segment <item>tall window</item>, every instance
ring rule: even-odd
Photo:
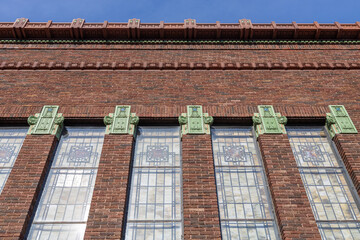
[[[126,232],[126,239],[161,239],[165,240],[182,238],[182,189],[180,137],[180,127],[139,127],[137,136],[134,156],[127,221]]]
[[[14,164],[18,154],[19,153],[27,132],[27,128],[18,128],[2,127],[0,130],[0,195],[5,185],[5,184]]]
[[[320,232],[323,239],[360,239],[360,223],[359,198],[351,182],[344,166],[335,149],[330,142],[323,127],[315,127],[311,128],[287,128],[287,130],[291,145],[301,176],[303,182]]]
[[[258,151],[251,127],[233,128],[213,127],[211,131],[217,190],[222,236],[223,239],[279,239],[277,227],[274,217],[272,205],[264,172],[263,164]]]
[[[31,239],[83,239],[85,231],[96,176],[103,143],[105,128],[101,127],[96,128],[86,127],[68,127],[61,137],[42,195],[35,214],[28,238]]]

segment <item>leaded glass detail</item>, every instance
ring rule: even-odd
[[[126,229],[126,239],[182,239],[182,191],[180,137],[180,127],[139,127],[137,133],[132,174]]]
[[[256,146],[256,142],[250,127],[236,128],[213,127],[211,130],[217,190],[222,235],[222,239],[279,239],[278,232],[273,212],[271,201],[262,163]]]
[[[323,239],[359,239],[360,235],[360,219],[359,198],[356,193],[345,169],[343,164],[336,153],[336,149],[330,143],[324,128],[320,127],[314,127],[310,128],[289,128],[288,133],[290,142],[309,201]]]
[[[43,192],[38,205],[28,237],[30,239],[83,239],[90,207],[100,157],[104,138],[105,128],[77,127],[67,127],[61,138],[54,158],[47,179]]]
[[[2,191],[11,172],[12,168],[19,153],[27,132],[27,128],[22,127],[20,128],[4,127],[0,129],[0,195]]]
[[[34,224],[33,223],[31,232],[29,234],[28,239],[35,239],[40,240],[44,239],[59,240],[71,239],[72,240],[82,240],[84,237],[84,233],[86,228],[86,224]]]

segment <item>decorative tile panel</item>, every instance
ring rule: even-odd
[[[137,117],[135,113],[131,113],[131,106],[127,106],[123,105],[121,106],[119,105],[115,107],[115,112],[113,113],[108,114],[110,115],[104,117],[104,123],[106,126],[106,134],[129,134],[133,135],[136,129],[136,125],[137,125],[139,121],[139,117]]]
[[[332,138],[333,136],[334,138],[335,134],[358,134],[357,130],[345,108],[343,105],[329,105],[330,111],[331,112],[326,114],[326,126]]]
[[[255,113],[253,117],[253,122],[256,132],[257,136],[261,134],[286,134],[286,131],[284,126],[287,122],[287,118],[283,116],[282,117],[280,113],[275,113],[273,106],[269,105],[259,105],[258,107],[259,113]]]
[[[181,125],[182,129],[182,134],[210,134],[210,126],[213,122],[213,118],[206,113],[203,113],[202,106],[198,105],[188,105],[187,108],[187,113],[182,113],[179,117],[179,124]]]
[[[61,113],[57,113],[59,108],[59,106],[57,106],[45,105],[42,109],[41,113],[37,113],[33,116],[28,117],[28,123],[30,126],[28,134],[39,135],[45,135],[49,134],[58,136],[59,137],[62,131],[64,118]]]

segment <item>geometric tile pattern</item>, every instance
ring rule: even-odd
[[[319,145],[299,145],[300,155],[301,155],[304,162],[310,162],[316,165],[321,162],[325,162],[325,157],[322,155],[327,153],[322,153]]]
[[[69,155],[68,162],[75,162],[73,163],[80,162],[90,162],[90,159],[92,154],[93,146],[71,146],[70,152]]]
[[[16,147],[15,146],[5,145],[1,144],[0,147],[0,163],[9,163],[14,153]]]
[[[163,145],[148,145],[147,148],[146,157],[146,161],[149,162],[168,162],[169,160],[169,146]]]
[[[231,146],[223,146],[224,157],[226,162],[245,162],[246,160],[245,146],[238,146],[235,145]]]

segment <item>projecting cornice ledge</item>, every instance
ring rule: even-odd
[[[130,19],[124,23],[109,23],[107,20],[102,23],[86,23],[84,19],[75,19],[71,22],[65,23],[57,23],[50,21],[46,22],[34,23],[25,18],[20,18],[12,22],[4,22],[0,23],[0,39],[44,39],[53,40],[57,39],[62,40],[66,39],[83,40],[144,40],[148,39],[163,40],[171,39],[174,40],[274,40],[319,40],[323,39],[334,40],[353,40],[360,39],[360,22],[349,24],[341,24],[337,22],[330,24],[320,24],[317,22],[307,24],[294,22],[286,24],[281,24],[273,22],[265,24],[252,23],[250,19],[242,19],[235,23],[221,23],[218,21],[214,23],[197,23],[195,19],[185,19],[183,23],[166,23],[162,21],[159,23],[141,23],[140,19]]]
[[[338,69],[353,70],[360,70],[360,62],[341,62],[343,63],[335,62],[324,62],[320,63],[316,62],[305,63],[297,62],[292,63],[280,62],[250,62],[246,63],[240,62],[192,62],[188,63],[180,62],[132,62],[125,62],[121,63],[117,62],[4,62],[6,61],[0,63],[0,70],[326,70],[334,70]]]

